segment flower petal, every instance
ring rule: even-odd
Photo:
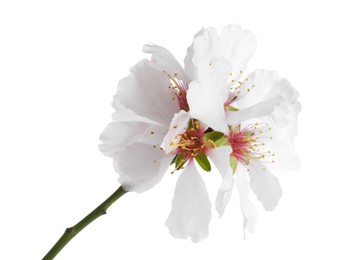
[[[295,147],[293,141],[295,136],[291,133],[292,127],[293,127],[291,122],[287,127],[279,127],[274,124],[270,133],[273,139],[266,143],[268,149],[275,154],[274,159],[274,163],[269,164],[268,168],[272,169],[291,170],[295,170],[301,167],[301,162],[299,158],[295,153]]]
[[[180,238],[184,239],[190,236],[193,242],[198,242],[206,238],[209,233],[208,229],[211,216],[211,205],[205,185],[194,164],[192,161],[186,168],[180,176],[177,182],[172,203],[172,210],[166,222],[166,225],[169,229],[170,234],[176,238]]]
[[[277,177],[276,177],[270,172],[268,170],[263,164],[257,161],[253,161],[250,166],[249,179],[250,177],[250,185],[253,192],[254,192],[258,199],[262,204],[266,211],[273,211],[277,205],[282,195],[282,190]]]
[[[179,135],[180,134],[184,133],[187,128],[189,120],[189,113],[183,110],[179,111],[181,112],[175,114],[170,125],[170,126],[169,130],[165,136],[161,145],[167,155],[168,154],[172,152],[172,151],[176,149],[176,146],[172,146],[171,143],[178,143]]]
[[[243,95],[243,98],[239,99],[238,104],[238,108],[241,109],[246,108],[251,106],[268,100],[273,97],[277,96],[278,93],[275,88],[276,83],[278,79],[278,74],[276,71],[260,70],[256,70],[245,77],[247,78],[242,82],[240,89],[240,95]]]
[[[217,147],[208,151],[208,156],[212,161],[222,175],[223,181],[220,187],[216,198],[215,207],[220,217],[222,216],[226,207],[230,200],[234,181],[232,169],[230,165],[230,155],[233,149],[229,146],[224,146],[220,147]]]
[[[256,210],[254,206],[249,199],[249,190],[250,190],[248,181],[245,170],[240,168],[242,167],[238,165],[238,168],[236,172],[236,185],[239,193],[241,209],[243,214],[244,220],[244,229],[248,229],[250,233],[254,232],[255,225],[257,218],[257,214]]]
[[[232,72],[231,78],[237,81],[240,77],[242,73],[245,69],[249,60],[252,56],[257,46],[257,40],[255,36],[251,32],[247,30],[243,30],[241,26],[236,25],[232,24],[224,27],[221,33],[220,42],[221,40],[221,55],[232,63]]]
[[[187,93],[187,98],[190,109],[190,114],[192,118],[198,119],[207,125],[215,130],[220,131],[225,133],[229,130],[225,121],[225,117],[224,104],[227,98],[228,94],[227,88],[216,89],[215,90],[213,86],[209,86],[205,84],[201,84],[200,82],[195,81],[190,84],[189,89]]]
[[[232,125],[253,118],[258,118],[256,117],[266,116],[270,114],[280,105],[282,101],[282,97],[278,96],[269,100],[252,105],[246,108],[235,111],[226,110],[226,119],[228,123],[228,124]]]
[[[136,121],[148,123],[158,125],[158,124],[161,125],[161,124],[144,117],[138,115],[133,112],[132,110],[126,109],[123,107],[119,108],[116,108],[116,111],[112,114],[112,118],[113,122],[123,122]]]
[[[184,59],[185,70],[191,79],[194,80],[196,79],[197,69],[193,61],[193,57],[195,53],[194,47],[193,44],[192,45],[188,47],[186,56]],[[195,34],[194,39],[199,36],[204,34],[205,33],[205,29],[203,27],[200,31]]]
[[[165,157],[164,151],[160,150],[158,147],[154,147],[148,144],[136,142],[129,145],[122,151],[117,152],[113,154],[113,161],[115,170],[120,174],[120,178],[118,180],[126,191],[143,192],[155,186],[161,180],[172,159],[171,157]]]
[[[170,81],[166,74],[154,68],[150,61],[146,60],[142,60],[130,70],[131,74],[127,77],[122,79],[119,83],[117,93],[114,98],[113,103],[114,108],[124,109],[125,108],[130,110],[138,115],[159,123],[163,125],[169,125],[170,122],[174,114],[179,111],[179,106],[175,94],[172,89],[169,89]]]
[[[182,67],[171,53],[165,48],[157,45],[151,44],[147,44],[143,46],[143,52],[152,54],[151,61],[155,67],[157,69],[161,71],[165,71],[172,76],[177,75],[177,79],[178,78],[187,83],[190,83],[191,80]]]
[[[248,75],[239,88],[239,97],[237,103],[239,111],[226,111],[226,116],[228,121],[233,123],[263,116],[269,116],[272,122],[284,126],[289,123],[289,113],[290,108],[296,101],[298,97],[298,93],[286,79],[278,79],[278,73],[274,71],[262,70],[256,70],[256,71]]]
[[[135,142],[142,142],[147,144],[154,145],[159,148],[160,144],[164,137],[164,131],[162,126],[154,124],[138,121],[118,121],[109,123],[103,132],[100,137],[100,141],[103,143],[99,145],[99,148],[104,155],[111,157],[117,152],[125,149],[125,147]]]
[[[197,80],[204,84],[209,88],[210,88],[214,91],[220,90],[225,89],[223,90],[228,90],[227,85],[228,80],[230,71],[231,71],[231,63],[227,60],[222,57],[219,58],[214,60],[209,61],[211,62],[205,61],[201,61],[198,65],[198,73]]]

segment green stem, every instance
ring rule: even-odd
[[[43,260],[49,260],[54,258],[64,247],[67,243],[89,224],[99,217],[105,214],[106,214],[106,210],[118,199],[127,192],[120,186],[114,193],[95,209],[79,222],[75,225],[73,227],[67,228],[62,236],[44,257]]]

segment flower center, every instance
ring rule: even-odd
[[[248,84],[248,78],[246,78],[244,82],[238,81],[236,85],[234,80],[228,84],[228,87],[230,91],[229,94],[227,101],[224,103],[224,107],[227,109],[234,111],[238,110],[236,108],[232,106],[235,102],[241,99],[251,92],[252,89],[256,87],[255,86],[253,83],[252,85]]]
[[[178,102],[180,109],[185,111],[189,111],[189,107],[186,96],[186,94],[187,96],[188,84],[177,78],[177,74],[174,74],[174,76],[172,76],[168,73],[165,70],[164,72],[166,73],[170,80],[170,84],[169,88],[175,91],[175,92]]]
[[[176,145],[172,141],[170,145],[177,146],[177,149],[173,152],[177,154],[182,154],[184,159],[188,160],[189,159],[195,157],[202,152],[204,152],[205,146],[203,138],[204,133],[204,129],[201,129],[200,125],[198,121],[194,121],[194,126],[187,129],[184,133],[179,135],[179,140]]]
[[[272,136],[269,135],[269,131],[272,131],[268,124],[264,124],[254,123],[256,124],[251,124],[240,130],[240,125],[234,127],[230,127],[228,136],[229,142],[233,150],[231,156],[235,157],[237,161],[241,162],[243,165],[247,166],[251,160],[255,160],[264,159],[268,157],[272,157],[271,163],[274,163],[273,157],[276,155],[269,150],[265,150],[265,139],[272,140]]]

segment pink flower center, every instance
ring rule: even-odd
[[[187,160],[197,156],[200,152],[205,152],[206,148],[205,146],[203,137],[204,133],[204,129],[200,127],[200,125],[198,121],[193,120],[194,122],[194,126],[188,129],[182,134],[179,135],[179,140],[177,144],[172,143],[171,145],[175,145],[178,146],[174,153],[183,155],[184,160]]]
[[[267,133],[272,129],[266,124],[261,124],[257,123],[255,124],[251,124],[241,130],[239,125],[235,127],[230,127],[230,130],[227,136],[230,144],[233,150],[231,156],[233,156],[240,162],[245,166],[249,164],[251,160],[263,159],[267,157],[273,157],[276,155],[269,150],[265,150],[265,140],[267,139],[272,140],[272,136]],[[274,160],[270,161],[274,163]]]
[[[235,102],[241,99],[247,95],[255,86],[254,84],[250,85],[247,84],[248,80],[248,78],[246,78],[244,83],[240,81],[238,81],[236,85],[233,81],[227,85],[230,91],[227,101],[224,103],[224,107],[227,109],[235,109],[232,106]]]
[[[187,96],[188,84],[177,78],[177,74],[176,74],[173,76],[164,71],[166,73],[170,80],[170,84],[169,88],[175,91],[175,92],[178,102],[180,109],[185,111],[189,111],[189,107],[186,96]]]

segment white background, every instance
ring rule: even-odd
[[[157,187],[143,194],[132,193],[124,196],[103,216],[79,234],[55,259],[295,259],[341,259],[342,204],[341,135],[342,39],[341,34],[342,15],[339,1],[192,1],[143,1],[0,1],[0,240],[0,259],[41,259],[68,226],[73,225],[114,191],[119,186],[110,159],[98,152],[99,135],[111,118],[112,109],[110,105],[118,80],[127,75],[129,68],[146,55],[141,52],[142,44],[152,42],[167,47],[181,62],[194,34],[203,26],[215,26],[219,31],[224,24],[237,23],[250,30],[258,37],[258,48],[247,68],[248,72],[258,68],[278,70],[281,76],[288,78],[299,91],[303,109],[300,115],[300,134],[295,143],[303,164],[300,171],[276,173],[282,184],[284,194],[279,205],[273,213],[264,212],[260,204],[256,203],[259,215],[255,233],[243,239],[242,218],[235,190],[225,214],[220,220],[214,211],[208,239],[196,244],[172,238],[164,224],[169,212],[177,175],[168,174]],[[217,173],[213,172],[204,176],[212,200],[214,199],[220,179]]]

